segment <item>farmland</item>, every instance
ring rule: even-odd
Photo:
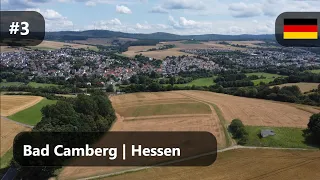
[[[94,50],[98,50],[97,47],[90,45],[78,44],[72,43],[68,43],[52,41],[43,41],[42,43],[36,46],[29,47],[25,47],[24,50],[36,50],[34,49],[43,50],[53,50],[62,48],[69,47],[77,49],[81,48]],[[1,52],[7,52],[18,51],[21,49],[17,48],[5,47],[1,47]]]
[[[12,146],[13,140],[16,135],[21,132],[24,131],[30,130],[30,129],[23,126],[14,122],[1,118],[1,158]]]
[[[11,119],[15,121],[30,125],[35,125],[40,121],[42,117],[41,110],[44,106],[56,103],[57,102],[53,100],[43,99],[40,102],[30,107],[16,113],[8,117]]]
[[[223,50],[239,50],[241,51],[246,50],[246,47],[237,47],[233,45],[241,45],[249,47],[259,47],[263,48],[264,47],[257,44],[261,43],[265,43],[261,41],[229,41],[227,42],[231,44],[230,45],[224,44],[219,44],[222,42],[218,41],[210,41],[206,42],[196,41],[188,40],[190,41],[179,41],[161,42],[155,46],[133,46],[129,47],[128,51],[122,53],[130,57],[132,57],[140,53],[145,56],[157,59],[163,59],[168,56],[188,55],[192,56],[192,54],[181,52],[181,50],[192,49],[205,49],[210,48]],[[175,45],[175,48],[168,49],[164,50],[152,51],[146,51],[149,49],[158,47],[164,44],[171,44]]]
[[[155,180],[166,179],[176,180],[181,179],[194,179],[209,180],[216,179],[231,180],[236,179],[240,180],[245,179],[279,179],[283,180],[300,179],[312,179],[320,177],[319,169],[314,167],[320,167],[320,153],[317,151],[298,151],[278,150],[256,149],[239,149],[235,150],[218,153],[218,157],[216,161],[213,165],[206,167],[157,167],[130,173],[127,173],[116,176],[111,176],[107,178],[101,178],[108,180],[119,180],[128,179],[132,180],[151,179]]]
[[[320,110],[314,107],[299,105],[282,103],[264,100],[232,96],[228,95],[209,92],[197,91],[179,91],[176,93],[180,93],[192,98],[202,100],[206,102],[213,103],[217,105],[221,110],[226,121],[231,122],[232,119],[238,118],[242,120],[245,125],[258,126],[288,127],[299,127],[303,128],[307,127],[307,123],[309,122],[309,117],[314,113],[320,112]],[[304,107],[309,109],[305,111]]]
[[[30,82],[27,84],[26,85],[36,88],[41,87],[59,86],[55,84],[42,83]],[[24,85],[24,83],[20,82],[1,82],[0,85],[0,87],[18,86]]]
[[[319,84],[320,83],[285,83],[287,84],[276,85],[279,86],[281,88],[287,86],[298,86],[300,89],[302,93],[311,91],[312,90],[317,89]]]
[[[315,69],[313,70],[309,70],[309,72],[316,73],[316,74],[320,74],[320,69]]]
[[[118,114],[116,123],[112,127],[111,131],[207,131],[212,133],[216,136],[218,143],[218,148],[226,147],[226,141],[223,127],[220,123],[220,120],[212,105],[194,100],[180,94],[172,92],[160,92],[158,93],[142,93],[126,94],[118,96],[112,96],[111,99],[113,106]],[[123,167],[77,167],[65,167],[61,173],[59,179],[65,179],[76,178],[120,170],[127,169]],[[159,109],[159,107],[167,107],[168,112],[162,113]],[[150,109],[143,106],[148,106],[153,107]]]
[[[272,82],[275,78],[280,77],[285,77],[277,74],[263,73],[258,72],[260,73],[249,73],[245,74],[248,76],[252,76],[255,75],[259,77],[263,76],[264,77],[266,78],[255,79],[257,80],[252,80],[252,82],[256,85],[257,85],[261,82],[263,82],[267,84],[267,83]]]
[[[38,49],[42,50],[40,49],[46,50],[59,49],[65,47],[69,47],[77,49],[82,48],[86,49],[90,49],[94,50],[97,48],[94,46],[80,44],[68,43],[52,41],[43,41],[42,43],[37,46],[32,47],[32,49]]]
[[[299,128],[277,127],[270,127],[250,126],[246,126],[245,128],[248,133],[248,141],[245,146],[253,146],[272,147],[293,148],[313,148],[312,145],[307,145],[309,144],[305,143],[305,139],[303,135],[303,130],[305,129]],[[264,138],[260,138],[260,131],[266,129],[271,129],[275,132],[276,136],[271,136]]]
[[[185,84],[175,84],[180,87],[189,86],[194,86],[192,85],[199,86],[208,86],[216,84],[213,82],[214,78],[215,77],[211,77],[207,78],[202,78],[196,79],[189,83]]]
[[[0,97],[1,101],[0,112],[1,112],[1,116],[9,116],[15,113],[32,106],[36,104],[42,100],[44,98],[37,96],[13,96],[1,95]]]
[[[279,127],[298,127],[299,130],[306,127],[309,119],[312,113],[309,111],[320,112],[319,110],[310,106],[301,106],[297,107],[293,104],[289,104],[263,100],[245,98],[209,92],[197,91],[176,91],[174,92],[142,93],[127,94],[112,96],[111,101],[117,113],[117,122],[112,126],[112,131],[207,131],[211,132],[216,136],[218,143],[218,148],[221,149],[233,144],[229,134],[226,130],[226,126],[233,118],[239,118],[247,125]],[[287,160],[293,155],[285,151],[267,150],[245,150],[233,150],[229,152],[218,153],[218,161],[212,166],[199,168],[175,168],[167,168],[159,169],[158,173],[163,173],[160,178],[171,177],[181,179],[186,173],[189,176],[205,174],[197,177],[206,178],[212,178],[212,173],[223,171],[218,177],[231,179],[236,177],[236,173],[229,175],[224,171],[234,169],[239,173],[240,169],[235,167],[248,163],[253,164],[264,160],[251,158],[257,156],[264,158],[275,156],[279,156],[288,157],[283,159],[275,158],[263,163],[262,167],[267,167],[273,163],[284,163],[284,166],[274,167],[275,169],[293,165],[302,159],[297,157],[296,161]],[[80,178],[102,174],[111,173],[123,170],[130,169],[130,167],[65,167],[59,176],[60,179]],[[119,176],[111,177],[117,179],[122,179],[142,177],[149,179],[148,170],[135,173],[130,173]],[[178,108],[182,105],[188,105],[182,108],[190,108],[196,104],[203,106],[204,110],[197,109],[185,111]],[[307,147],[299,144],[302,137],[299,133],[294,136],[299,138],[294,142],[289,142],[286,146],[295,146],[298,142],[298,147]],[[157,167],[150,170],[150,177],[159,177],[151,172],[158,171]],[[161,108],[168,107],[167,113],[162,113]],[[237,153],[243,153],[245,158],[236,159],[242,155]],[[247,177],[251,174],[257,176],[261,174],[246,173]],[[251,170],[252,172],[259,171],[260,167],[256,167],[259,169]],[[300,155],[308,157],[308,153]],[[172,176],[177,173],[180,176]],[[165,169],[169,169],[168,174]],[[263,173],[271,172],[272,170]],[[290,133],[296,133],[296,131]]]

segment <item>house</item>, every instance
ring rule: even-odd
[[[260,134],[262,138],[269,137],[267,136],[272,136],[276,135],[273,130],[267,129],[265,130],[261,130],[261,133]]]

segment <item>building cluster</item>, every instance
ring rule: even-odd
[[[190,53],[208,58],[215,62],[222,62],[220,61],[228,62],[232,64],[246,68],[258,68],[272,65],[273,66],[294,66],[298,67],[319,66],[320,64],[320,55],[301,48],[247,48],[246,50],[242,51],[221,50],[217,49],[196,49],[182,50],[185,52]]]
[[[63,49],[48,51],[30,51],[8,52],[1,53],[0,56],[1,60],[0,65],[6,67],[13,67],[11,68],[22,70],[23,73],[27,73],[34,76],[51,77],[64,77],[66,80],[77,75],[78,76],[86,75],[88,77],[93,76],[104,77],[106,78],[112,76],[120,80],[129,79],[133,75],[141,72],[144,73],[154,71],[161,72],[161,68],[154,67],[151,62],[142,64],[133,59],[111,58],[111,56],[101,53],[79,49],[63,48]]]
[[[245,68],[257,68],[271,65],[276,66],[320,66],[320,57],[318,54],[308,51],[308,49],[294,48],[273,48],[246,48],[242,51],[236,51],[228,49],[215,49],[211,48],[205,49],[186,49],[181,51],[194,55],[184,56],[174,56],[165,58],[160,65],[155,65],[155,60],[151,58],[146,58],[140,57],[140,60],[135,58],[126,58],[102,52],[89,51],[84,49],[79,49],[63,48],[58,50],[44,51],[37,50],[31,51],[5,52],[0,54],[0,66],[9,67],[19,70],[32,76],[49,77],[64,77],[66,80],[75,76],[100,77],[108,79],[112,78],[120,81],[129,79],[132,76],[139,73],[149,73],[153,71],[163,75],[163,76],[176,75],[182,72],[191,72],[199,70],[218,71],[239,66]]]
[[[200,69],[202,69],[212,71],[220,70],[222,69],[219,65],[212,61],[211,61],[207,58],[191,56],[180,56],[176,57],[174,56],[172,57],[168,57],[163,61],[162,68],[163,75],[175,75],[181,72],[189,72],[196,71]]]

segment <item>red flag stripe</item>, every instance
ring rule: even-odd
[[[318,26],[316,25],[285,25],[284,28],[284,32],[318,32]]]

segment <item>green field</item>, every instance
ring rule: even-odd
[[[10,116],[9,115],[9,119],[26,124],[31,125],[35,125],[39,122],[41,121],[42,115],[41,110],[44,106],[52,104],[54,104],[58,101],[54,100],[42,99],[40,102],[33,106],[21,111]]]
[[[320,69],[315,69],[313,70],[308,70],[308,72],[317,73],[315,74],[320,74]]]
[[[35,46],[33,47],[29,46],[31,47],[27,47],[27,49],[38,50],[47,51],[56,50],[56,48],[46,47],[39,47]]]
[[[1,82],[0,85],[0,87],[4,87],[7,86],[5,87],[14,86],[19,86],[24,84],[25,83],[17,82]]]
[[[180,42],[183,44],[202,44],[202,42],[201,41],[191,40],[187,40],[185,41]]]
[[[55,86],[59,86],[55,84],[39,83],[34,82],[30,82],[26,85],[28,85],[32,87],[38,88],[39,87],[44,87]],[[21,82],[1,82],[0,84],[0,88],[1,87],[7,86],[5,87],[14,86],[20,86],[25,84]]]
[[[131,107],[125,108],[121,108],[117,109],[117,111],[121,116],[128,117],[150,116],[160,115],[164,115],[185,114],[210,114],[211,112],[210,108],[206,104],[200,103],[178,103],[176,104],[162,104],[150,105]]]
[[[195,85],[196,86],[208,86],[216,84],[213,81],[215,77],[212,77],[208,78],[200,78],[192,81],[192,82],[185,84],[174,84],[180,87],[191,86]]]
[[[60,86],[55,84],[40,83],[33,82],[29,82],[28,85],[36,88],[41,87],[45,87],[56,86]]]
[[[252,80],[252,83],[253,81],[255,85],[259,85],[260,82],[263,82],[267,84],[268,83],[272,82],[275,78],[280,77],[286,77],[281,75],[268,73],[259,72],[257,73],[248,73],[245,75],[249,76],[256,75],[260,77],[261,76],[263,76],[267,78],[263,79]]]
[[[305,143],[305,139],[303,135],[303,131],[304,129],[299,128],[277,127],[270,127],[250,126],[245,126],[245,128],[248,133],[248,141],[245,146],[273,147],[290,148],[315,148]],[[260,133],[262,129],[269,129],[273,130],[276,134],[277,135],[267,137],[265,138],[260,138]]]
[[[1,158],[0,156],[0,169],[2,169],[8,167],[13,157],[13,150],[12,148],[6,152]]]

